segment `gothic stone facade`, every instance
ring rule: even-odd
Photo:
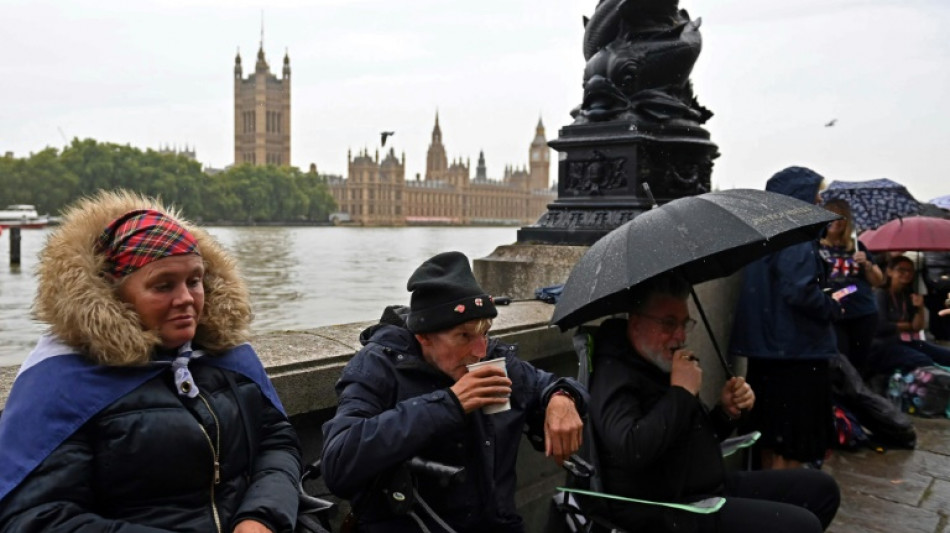
[[[263,43],[261,43],[254,70],[247,78],[243,78],[241,59],[239,52],[235,58],[234,77],[234,164],[248,163],[259,165],[269,164],[282,165],[290,165],[290,73],[289,55],[284,55],[282,77],[278,78],[271,73],[263,52]]]
[[[480,155],[475,177],[471,179],[470,164],[459,159],[451,162],[447,159],[437,114],[428,153],[425,179],[405,180],[405,155],[398,159],[393,149],[380,161],[378,152],[372,157],[366,149],[353,157],[348,153],[348,177],[330,181],[330,191],[341,211],[347,213],[354,224],[376,226],[396,226],[410,224],[445,224],[449,225],[494,224],[524,225],[534,223],[546,210],[547,205],[556,199],[556,193],[549,185],[550,158],[542,121],[538,123],[535,136],[529,148],[529,166],[516,169],[508,166],[501,180],[487,179],[484,154]]]

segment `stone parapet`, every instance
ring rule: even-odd
[[[534,292],[537,288],[565,283],[573,267],[587,250],[588,246],[564,246],[520,244],[498,246],[488,257],[474,259],[473,264],[473,271],[480,285],[490,294],[497,296],[507,296],[517,299],[534,299]]]

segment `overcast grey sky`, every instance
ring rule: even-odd
[[[0,152],[13,151],[18,158],[48,146],[63,147],[64,137],[87,137],[145,148],[168,144],[195,145],[201,163],[220,168],[233,162],[233,63],[238,46],[246,68],[252,68],[260,37],[261,7],[265,18],[264,50],[274,73],[287,49],[292,69],[292,164],[304,168],[316,162],[321,172],[346,174],[346,149],[377,148],[381,129],[397,131],[390,143],[407,157],[407,178],[422,171],[436,108],[449,157],[471,158],[473,167],[481,148],[485,151],[490,177],[499,178],[506,164],[524,165],[539,115],[551,140],[571,119],[568,112],[581,101],[583,15],[591,15],[597,0],[268,0],[0,0]],[[681,6],[703,21],[704,48],[692,76],[700,102],[716,113],[707,126],[721,150],[712,178],[721,188],[762,187],[769,175],[790,164],[810,166],[831,180],[859,180],[887,177],[905,184],[920,201],[950,193],[950,38],[950,1],[936,0],[682,0]]]

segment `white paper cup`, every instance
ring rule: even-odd
[[[493,366],[502,370],[507,378],[506,362],[505,358],[495,358],[497,359],[484,360],[473,364],[467,365],[467,368],[470,372],[478,368],[486,366]],[[493,414],[510,410],[511,408],[510,399],[507,399],[505,403],[501,404],[490,404],[482,407],[482,411],[486,414]]]

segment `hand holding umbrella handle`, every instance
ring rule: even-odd
[[[703,308],[693,286],[690,284],[690,292],[702,320],[705,328],[719,360],[728,379],[736,377],[730,366],[725,359],[722,353]],[[749,413],[749,409],[742,408],[738,420],[741,420],[748,417]]]
[[[755,395],[753,390],[743,377],[730,378],[724,385],[720,397],[720,404],[725,414],[731,421],[736,422],[748,417],[749,412],[754,405],[755,399]]]

